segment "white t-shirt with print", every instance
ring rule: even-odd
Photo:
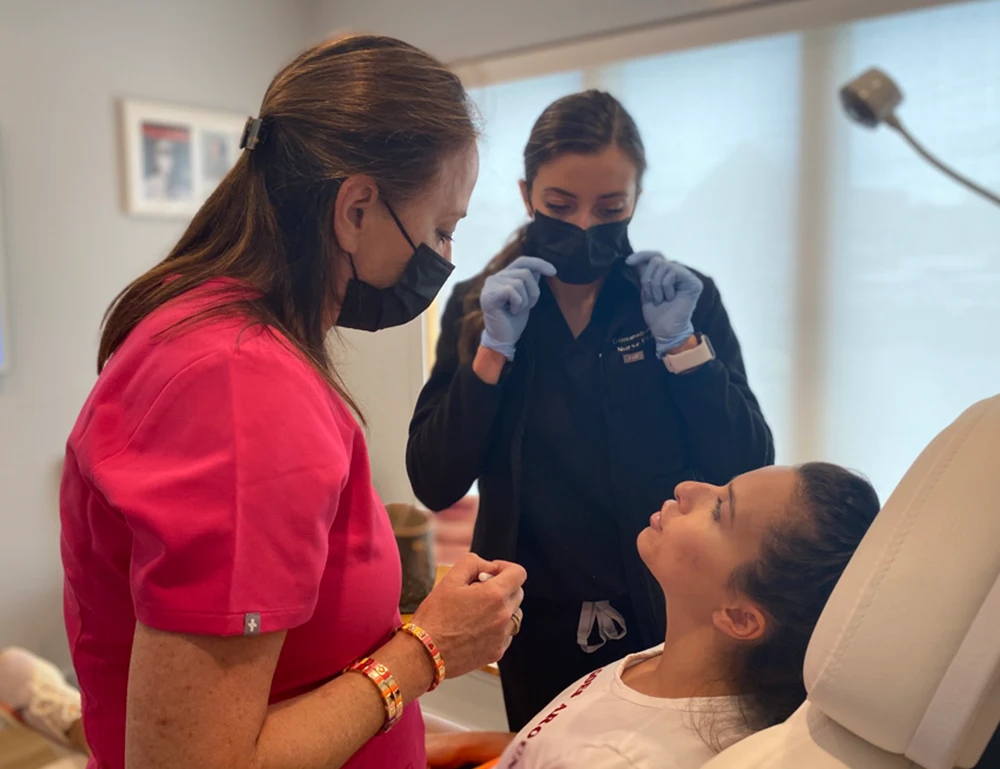
[[[564,691],[520,732],[501,757],[497,769],[697,769],[716,754],[699,734],[698,727],[701,722],[711,731],[713,724],[723,724],[725,733],[717,738],[724,748],[746,735],[745,729],[733,725],[738,723],[737,699],[732,697],[672,699],[651,697],[629,688],[621,679],[626,668],[662,653],[662,645],[625,658],[609,667],[596,670]]]

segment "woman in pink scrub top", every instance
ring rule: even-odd
[[[467,95],[456,77],[430,56],[395,39],[357,35],[308,49],[277,75],[243,134],[243,155],[193,220],[167,259],[124,289],[107,313],[99,355],[100,376],[69,438],[61,496],[66,622],[84,702],[84,724],[95,768],[281,769],[337,766],[424,769],[423,723],[416,700],[444,677],[460,675],[499,658],[520,626],[522,568],[469,556],[457,565],[400,633],[400,563],[386,512],[373,489],[363,432],[325,343],[334,326],[374,331],[410,321],[427,307],[449,274],[451,236],[465,212],[477,175],[476,132]]]

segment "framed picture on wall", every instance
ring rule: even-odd
[[[193,215],[234,164],[239,152],[239,142],[246,119],[244,115],[140,101],[125,100],[120,105],[124,166],[124,200],[126,212],[132,215],[185,218]]]
[[[6,280],[7,276],[5,256],[6,234],[4,223],[4,190],[2,162],[0,164],[0,375],[9,369],[10,363],[10,353],[8,328],[9,318],[7,285]],[[0,153],[0,161],[2,160],[2,153]]]

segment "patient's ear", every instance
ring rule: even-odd
[[[715,611],[713,615],[713,623],[717,629],[736,641],[747,642],[759,640],[764,636],[767,628],[767,617],[752,601],[739,597],[734,597],[728,605]]]

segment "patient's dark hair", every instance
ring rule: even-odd
[[[839,466],[826,463],[808,463],[797,468],[800,484],[792,504],[794,513],[765,534],[758,558],[735,569],[730,578],[732,588],[756,603],[766,614],[769,621],[764,639],[739,651],[731,675],[735,690],[740,693],[746,725],[755,731],[783,722],[804,702],[806,695],[803,678],[803,664],[809,640],[832,591],[881,507],[876,491],[866,479]]]

